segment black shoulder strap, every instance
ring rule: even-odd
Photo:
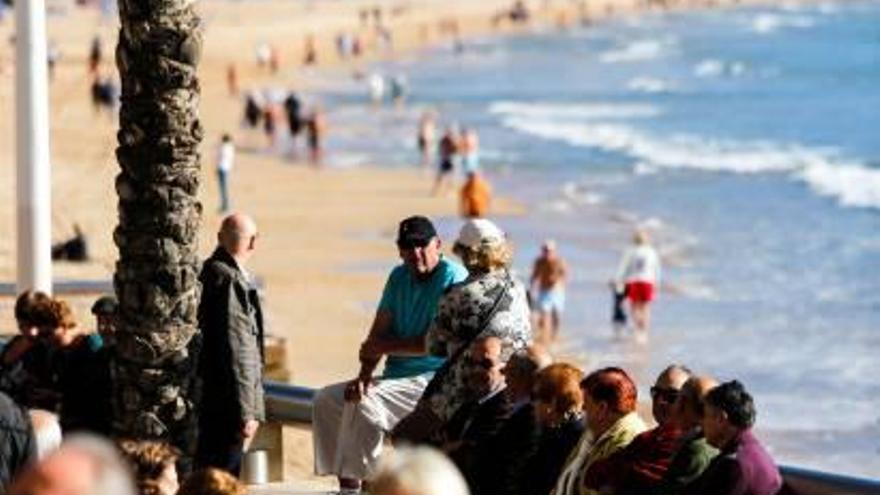
[[[505,270],[505,281],[502,290],[496,298],[489,312],[485,315],[477,329],[470,337],[466,339],[458,349],[450,356],[446,360],[441,367],[437,370],[423,393],[423,398],[429,397],[435,393],[452,366],[485,329],[498,311],[504,298],[508,293],[512,285],[512,279],[508,271]]]

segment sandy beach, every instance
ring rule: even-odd
[[[455,199],[431,197],[428,193],[432,179],[420,170],[383,169],[380,165],[348,169],[328,167],[318,169],[258,150],[239,152],[231,187],[234,209],[253,214],[260,227],[259,247],[251,269],[264,280],[269,332],[285,339],[293,382],[312,387],[347,378],[357,371],[356,349],[367,328],[385,277],[376,270],[357,269],[363,266],[392,266],[397,262],[393,241],[398,220],[415,212],[435,217],[456,215]],[[212,251],[219,218],[213,151],[222,132],[231,132],[239,139],[258,141],[261,137],[240,131],[241,99],[227,94],[226,67],[236,65],[241,88],[276,86],[307,91],[301,78],[304,38],[313,33],[317,40],[319,70],[345,63],[356,69],[371,59],[393,55],[378,52],[372,30],[359,26],[358,10],[380,4],[394,34],[394,54],[451,41],[441,26],[456,19],[462,37],[494,33],[491,17],[511,2],[497,0],[300,2],[267,0],[256,2],[204,1],[201,5],[205,28],[205,44],[200,70],[202,86],[201,118],[207,134],[202,146],[203,180],[200,194],[205,213],[202,222],[200,252],[206,256]],[[48,32],[62,54],[51,85],[52,217],[54,241],[68,237],[77,223],[87,235],[92,260],[83,264],[55,263],[55,279],[110,280],[117,253],[111,237],[116,221],[114,179],[118,169],[114,158],[116,122],[107,114],[96,114],[91,106],[86,61],[90,39],[98,32],[104,43],[103,71],[111,71],[116,21],[103,21],[94,10],[81,10],[69,5],[63,14],[50,16]],[[0,49],[0,203],[0,230],[9,234],[0,238],[0,282],[15,282],[15,235],[14,74],[12,46],[5,42]],[[337,60],[333,38],[343,29],[364,34],[368,56],[354,63]],[[311,478],[311,450],[308,432],[291,429],[291,440],[297,451],[290,470],[299,479]],[[255,66],[254,49],[262,41],[278,47],[282,67],[276,75]],[[607,6],[613,3],[615,14],[639,8],[640,1],[586,1],[588,13],[595,19],[610,12]],[[549,23],[574,20],[576,13],[567,2],[549,2],[550,8],[539,12],[538,21]],[[0,298],[0,331],[12,331],[12,298]],[[522,207],[502,199],[494,206],[498,214],[516,214]],[[10,15],[0,25],[0,40],[9,40],[14,26]],[[87,322],[89,298],[75,299],[78,315]],[[330,130],[346,124],[330,122]],[[499,33],[514,32],[506,26]]]

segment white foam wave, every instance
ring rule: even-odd
[[[806,167],[797,174],[798,178],[806,182],[816,192],[821,195],[835,197],[842,205],[852,207],[880,207],[880,170],[866,167],[856,163],[838,164],[832,163],[826,160],[820,160]]]
[[[641,174],[652,173],[656,168],[679,169],[693,169],[744,174],[767,173],[791,173],[795,179],[803,181],[818,194],[833,197],[843,206],[880,208],[880,170],[842,160],[832,149],[811,148],[796,144],[785,144],[762,141],[742,141],[711,139],[693,135],[681,134],[669,136],[655,136],[623,124],[599,122],[577,122],[508,115],[503,120],[504,125],[515,130],[550,140],[562,141],[574,145],[624,153],[638,160],[635,172]]]
[[[668,168],[691,168],[715,171],[726,171],[740,173],[755,173],[773,171],[787,171],[797,169],[801,164],[810,162],[815,155],[809,150],[795,146],[783,146],[766,142],[755,142],[747,143],[706,139],[690,135],[675,135],[668,138],[656,138],[626,125],[596,123],[555,122],[546,120],[510,117],[504,120],[504,125],[517,130],[548,139],[560,140],[576,146],[596,147],[605,150],[622,152],[653,165]]]
[[[653,175],[659,172],[658,168],[654,166],[649,163],[643,162],[637,162],[634,167],[634,173],[637,175]]]
[[[632,41],[622,47],[604,52],[599,57],[600,61],[604,63],[636,62],[650,60],[658,58],[669,48],[674,44],[672,40],[667,39],[663,40],[645,39]]]
[[[760,13],[753,18],[750,25],[750,29],[755,32],[761,34],[770,34],[782,28],[808,28],[814,26],[815,22],[811,17],[800,15],[785,15],[770,13]]]
[[[726,75],[733,76],[742,76],[747,70],[747,66],[742,62],[737,61],[731,62],[727,62],[716,59],[704,59],[694,66],[693,72],[696,77],[705,78],[709,78],[718,77]]]
[[[575,204],[593,206],[603,203],[605,199],[603,195],[589,191],[577,184],[572,182],[566,182],[562,188],[562,193],[565,198]]]
[[[627,82],[627,88],[634,91],[652,94],[661,93],[665,93],[673,91],[675,88],[674,84],[657,78],[647,77],[636,77]]]
[[[602,103],[590,104],[562,104],[507,102],[503,101],[490,104],[489,112],[496,115],[516,115],[520,117],[529,118],[580,119],[578,120],[648,118],[660,115],[660,109],[656,106],[645,104],[606,104]]]
[[[677,285],[667,287],[671,292],[687,298],[706,301],[719,301],[720,299],[718,292],[714,288],[696,283],[680,283]]]
[[[697,64],[694,69],[694,74],[699,77],[716,77],[721,75],[724,71],[724,62],[714,59],[705,59]]]

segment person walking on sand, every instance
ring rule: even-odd
[[[229,176],[234,166],[235,154],[235,146],[229,134],[223,134],[218,148],[217,155],[216,166],[220,199],[219,211],[222,213],[230,210],[230,201],[228,185]]]
[[[454,162],[460,148],[459,137],[454,127],[450,126],[446,130],[438,145],[438,163],[439,167],[432,194],[436,196],[448,190],[453,180]]]
[[[460,212],[462,217],[466,219],[473,218],[482,218],[488,215],[491,199],[492,192],[489,184],[476,170],[468,173],[466,181],[461,190],[460,197]]]
[[[90,46],[88,60],[88,65],[87,65],[89,74],[93,75],[97,75],[103,56],[102,40],[99,35],[93,36]]]
[[[386,82],[384,77],[379,72],[371,72],[367,79],[367,82],[370,99],[374,107],[380,106],[385,96],[386,88]]]
[[[276,149],[277,141],[277,129],[278,109],[274,102],[272,102],[270,97],[267,95],[262,111],[263,130],[267,140],[267,147],[270,152]]]
[[[227,87],[229,95],[235,97],[239,95],[239,88],[237,67],[236,67],[235,63],[228,63],[226,73]]]
[[[287,119],[288,127],[291,143],[291,155],[295,157],[296,151],[296,138],[304,128],[304,121],[302,113],[302,104],[295,92],[291,91],[288,94],[283,103],[284,108]]]
[[[467,174],[471,172],[478,172],[480,168],[479,155],[479,137],[477,131],[472,128],[468,128],[463,133],[461,140],[461,151],[463,171]]]
[[[311,163],[316,166],[321,164],[323,157],[323,142],[327,128],[327,123],[325,114],[323,110],[320,106],[316,106],[313,110],[311,115],[307,122],[306,128],[308,145],[309,149]]]
[[[422,166],[426,167],[430,165],[433,153],[433,147],[435,146],[436,132],[436,127],[435,116],[433,112],[429,110],[423,113],[419,121],[417,142],[421,157]]]
[[[636,340],[643,343],[647,341],[647,334],[650,322],[650,304],[655,297],[656,287],[660,277],[660,258],[656,251],[650,244],[649,237],[646,231],[638,228],[633,235],[633,245],[625,251],[620,263],[615,280],[618,287],[622,287],[630,304],[631,314],[636,330]]]
[[[567,274],[567,265],[558,253],[556,241],[548,239],[542,245],[540,254],[534,263],[530,283],[531,292],[534,296],[533,301],[533,311],[536,315],[537,341],[541,343],[548,344],[557,338],[565,302],[565,285]]]
[[[313,66],[317,64],[317,57],[318,59],[316,41],[315,36],[310,34],[305,38],[304,45],[304,55],[303,64],[306,66]]]

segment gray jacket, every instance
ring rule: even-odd
[[[222,248],[218,247],[209,259],[205,261],[200,275],[202,294],[199,309],[199,326],[202,337],[199,368],[202,384],[202,394],[200,420],[202,424],[236,428],[251,418],[261,421],[265,420],[265,411],[262,381],[263,353],[263,320],[259,296],[233,258]]]
[[[8,486],[16,474],[36,458],[36,443],[33,430],[26,410],[17,404],[8,396],[0,391],[0,494],[6,495]]]

